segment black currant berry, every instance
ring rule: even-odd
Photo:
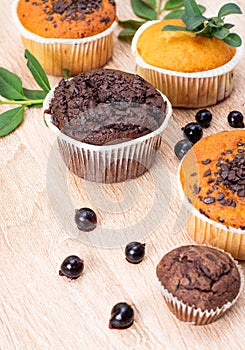
[[[179,160],[181,160],[188,151],[192,148],[193,144],[189,140],[185,139],[178,141],[177,143],[174,147],[174,151]]]
[[[75,217],[75,221],[79,230],[81,230],[87,232],[91,231],[95,229],[97,224],[97,217],[95,213],[92,209],[88,208],[83,208],[76,210]]]
[[[73,256],[68,256],[63,262],[61,265],[59,272],[60,277],[61,276],[65,276],[70,279],[77,279],[81,274],[84,268],[84,262],[79,257],[72,255]]]
[[[136,264],[140,263],[143,259],[145,255],[145,244],[143,244],[139,242],[132,242],[126,245],[125,252],[126,260],[131,263]]]
[[[117,304],[112,308],[111,313],[111,317],[109,323],[109,328],[114,329],[125,329],[129,327],[133,324],[134,320],[134,311],[132,307],[126,303],[122,302]]]
[[[201,126],[197,123],[193,122],[189,123],[183,128],[184,133],[190,142],[195,143],[201,139],[203,135],[203,131]]]
[[[236,128],[244,128],[243,116],[241,112],[237,111],[231,111],[228,116],[228,122],[231,127]]]
[[[208,128],[210,125],[212,118],[212,114],[209,110],[205,109],[204,109],[197,112],[195,118],[198,124],[203,128]]]

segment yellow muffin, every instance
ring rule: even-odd
[[[202,36],[195,36],[194,33],[182,31],[160,31],[163,27],[170,24],[184,27],[184,23],[180,20],[164,20],[149,27],[141,34],[137,43],[137,48],[139,53],[145,61],[151,65],[158,67],[180,72],[198,72],[213,69],[223,65],[232,59],[231,58],[235,55],[236,49],[228,45],[221,40],[216,38],[210,38]]]
[[[90,71],[102,67],[108,62],[112,55],[113,51],[113,33],[117,24],[116,9],[116,5],[114,0],[95,0],[91,1],[87,0],[15,0],[13,4],[13,16],[20,33],[25,49],[28,49],[39,61],[43,67],[46,73],[59,76],[63,75],[63,69],[68,69],[71,76],[76,75],[81,72]]]
[[[82,38],[92,36],[104,31],[112,25],[116,17],[116,13],[115,2],[110,0],[99,0],[89,1],[85,0],[81,1],[59,0],[39,0],[33,1],[19,0],[17,8],[17,13],[21,23],[28,30],[35,34],[48,38]]]
[[[187,226],[189,232],[196,242],[201,243],[206,243],[214,245],[231,253],[236,258],[245,260],[245,130],[238,129],[236,130],[220,132],[204,138],[197,142],[182,160],[179,173],[179,181],[181,193],[188,208],[192,214]]]
[[[213,105],[227,98],[232,92],[234,85],[234,69],[242,55],[242,48],[235,48],[231,47],[222,41],[216,38],[197,36],[193,33],[184,31],[162,31],[161,29],[167,24],[185,26],[181,20],[158,21],[149,21],[142,25],[137,31],[132,42],[132,52],[136,62],[136,72],[167,96],[174,107],[197,108]]]

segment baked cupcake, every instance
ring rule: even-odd
[[[48,74],[62,76],[62,69],[69,69],[70,75],[72,76],[83,71],[89,71],[101,67],[106,64],[112,55],[113,49],[113,32],[117,24],[116,11],[116,5],[114,0],[95,0],[91,1],[83,0],[38,0],[34,1],[24,0],[16,0],[13,5],[13,16],[20,32],[24,46],[27,49],[37,58]]]
[[[189,233],[197,243],[207,243],[225,250],[232,254],[237,259],[245,260],[245,130],[239,129],[236,130],[220,132],[204,138],[197,142],[185,156],[180,164],[179,171],[179,186],[182,199],[190,212],[190,216],[187,222],[187,228]]]
[[[61,80],[57,87],[48,94],[44,103],[45,120],[50,128],[57,134],[61,153],[66,164],[70,170],[80,177],[93,181],[110,183],[122,181],[138,177],[150,168],[155,158],[155,154],[161,143],[161,135],[167,124],[171,114],[171,106],[167,98],[160,93],[149,83],[139,76],[132,74],[110,69],[101,69],[82,73],[69,80]]]
[[[194,33],[185,31],[161,31],[165,26],[170,25],[185,27],[184,23],[180,19],[174,20],[152,21],[147,22],[139,28],[134,37],[132,43],[132,52],[135,58],[137,66],[136,72],[165,94],[169,99],[172,105],[176,107],[197,108],[213,105],[225,99],[231,94],[234,84],[234,68],[240,60],[241,54],[241,48],[235,48],[230,46],[220,39],[203,36],[196,36]]]
[[[243,283],[242,274],[236,262],[226,253],[213,247],[197,245],[186,245],[174,249],[163,256],[156,269],[157,277],[160,283],[162,293],[169,308],[179,320],[188,322],[194,325],[205,325],[215,321],[228,309],[235,303],[242,289]]]

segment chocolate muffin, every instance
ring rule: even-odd
[[[137,138],[145,135],[157,129],[164,121],[166,109],[166,103],[159,92],[149,83],[140,77],[136,75],[115,70],[103,69],[90,72],[82,73],[70,80],[64,80],[63,78],[56,88],[47,113],[51,114],[53,123],[65,134],[79,141],[95,145],[113,144]]]
[[[58,137],[59,146],[63,158],[68,168],[78,176],[91,181],[107,183],[119,182],[135,178],[145,173],[152,166],[161,143],[161,136],[173,111],[167,98],[156,90],[152,85],[137,75],[110,69],[82,73],[69,80],[62,80],[47,96],[44,102],[44,115],[46,123]]]
[[[184,321],[194,322],[196,324],[205,324],[213,321],[222,314],[221,310],[231,306],[238,296],[241,286],[241,275],[236,263],[227,253],[212,247],[197,245],[185,245],[172,250],[163,257],[157,266],[156,272],[160,283],[166,293],[171,296],[168,301],[168,305],[178,318]],[[173,299],[179,300],[179,308],[175,308],[172,303]],[[190,309],[186,313],[186,307]]]

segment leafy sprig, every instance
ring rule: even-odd
[[[164,5],[162,0],[131,0],[131,6],[133,11],[135,15],[142,19],[141,21],[129,19],[130,20],[119,20],[119,24],[124,28],[119,34],[119,38],[125,40],[131,40],[138,28],[147,21],[150,20],[160,19],[163,12],[168,11],[164,18],[166,19],[177,18],[181,18],[185,12],[183,8],[184,4],[184,0],[167,0]],[[206,10],[204,6],[198,5],[201,13],[202,13]]]
[[[0,114],[0,137],[6,136],[17,128],[22,122],[24,118],[24,107],[42,107],[45,98],[47,94],[51,89],[49,81],[46,74],[37,59],[27,50],[25,50],[25,57],[27,60],[27,66],[31,72],[33,77],[42,90],[30,90],[23,87],[21,79],[15,74],[0,66],[0,94],[5,100],[0,100],[0,105],[19,105],[19,107],[14,108]]]
[[[242,12],[240,8],[234,3],[228,3],[222,6],[219,11],[217,16],[209,18],[205,17],[201,12],[195,0],[184,0],[184,13],[181,17],[182,21],[185,23],[186,27],[168,25],[162,28],[162,31],[179,31],[177,30],[192,32],[198,36],[215,37],[222,40],[229,45],[235,47],[241,47],[242,41],[239,35],[235,33],[230,33],[230,29],[234,27],[234,24],[224,22],[224,17],[230,14],[241,14]]]

